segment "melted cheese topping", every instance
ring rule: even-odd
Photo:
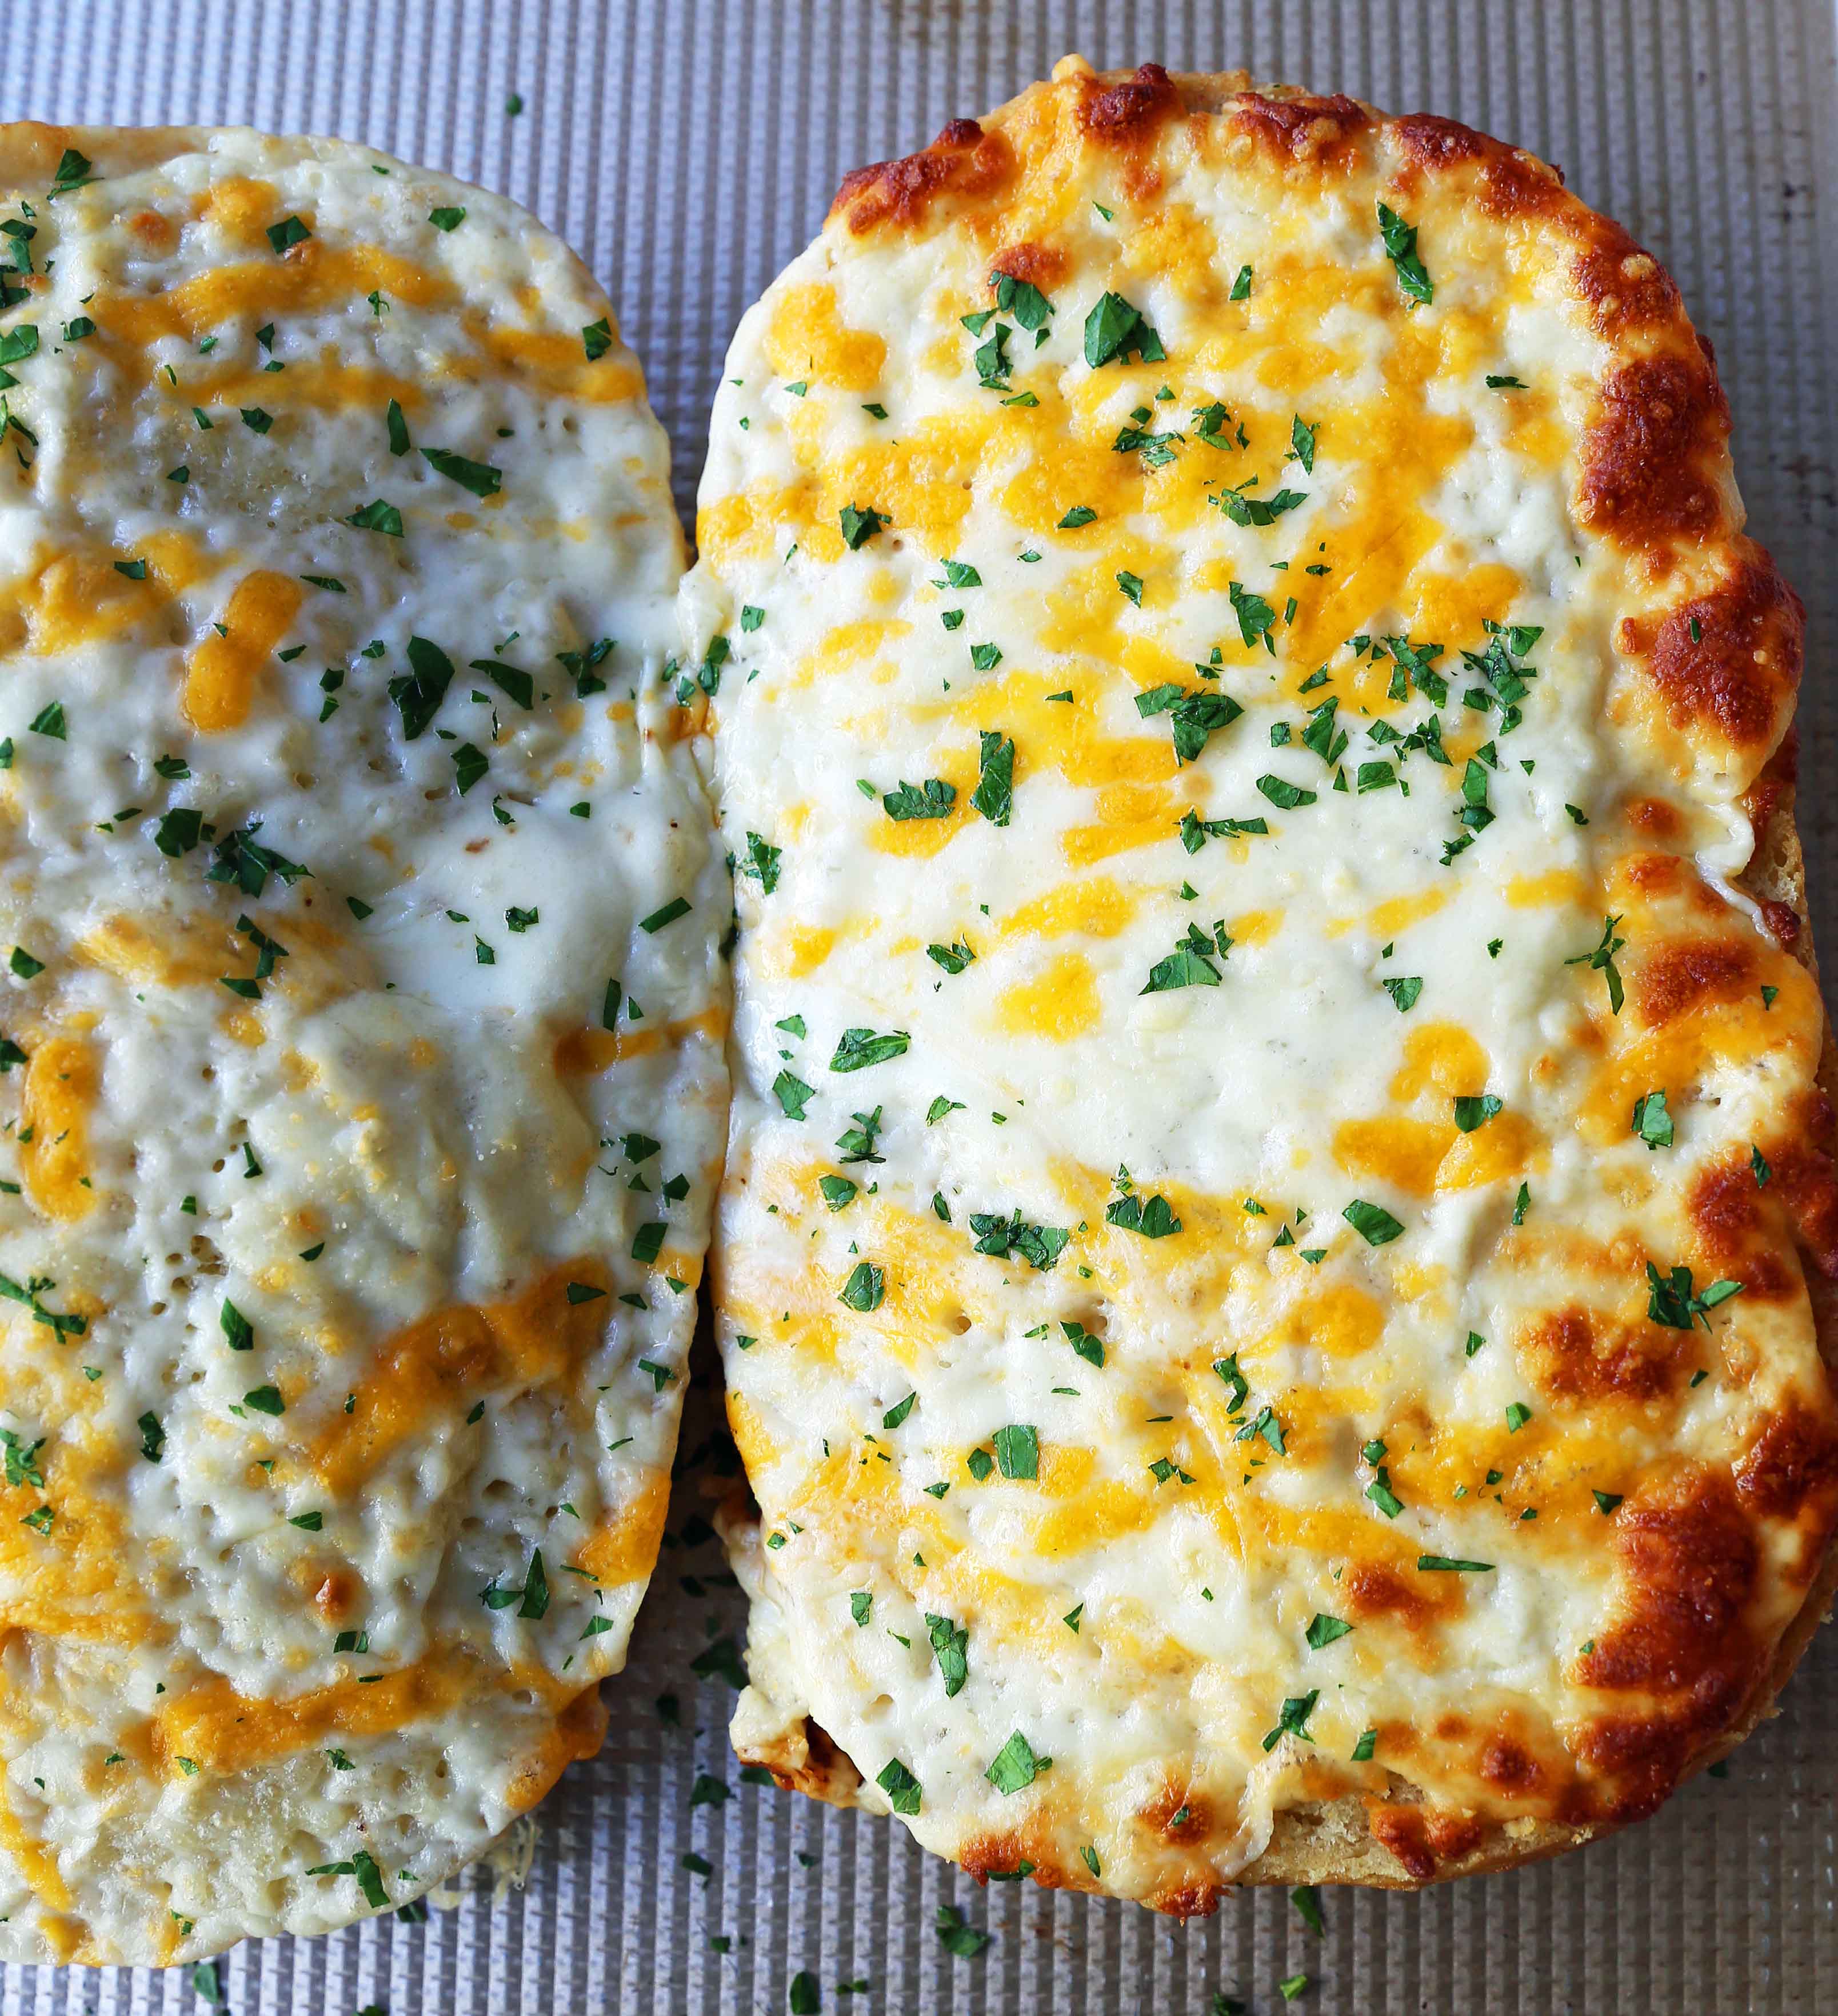
[[[1667,1721],[1684,1686],[1636,1647],[1668,1495],[1721,1492],[1771,1421],[1833,1416],[1775,1160],[1794,1156],[1822,1028],[1814,985],[1728,887],[1753,844],[1741,799],[1763,756],[1673,733],[1639,698],[1613,635],[1646,580],[1579,520],[1580,444],[1610,357],[1539,229],[1505,229],[1370,149],[1343,172],[1289,172],[1198,117],[1108,153],[1076,69],[1001,116],[1010,177],[984,204],[882,170],[915,216],[852,230],[847,204],[743,320],[722,375],[691,578],[723,826],[740,871],[734,1100],[716,1281],[732,1420],[762,1519],[741,1560],[755,1600],[743,1753],[798,1759],[808,1714],[924,1843],[969,1865],[1195,1909],[1260,1856],[1287,1809],[1408,1783],[1440,1816],[1589,1820],[1638,1805],[1603,1727]],[[1758,1561],[1736,1607],[1764,1649],[1800,1605],[1813,1564],[1792,1521],[1745,1499],[1732,1521]],[[1415,227],[1433,298],[1416,301],[1380,232],[1380,203]]]
[[[12,258],[0,286],[5,466],[0,472],[0,630],[9,694],[0,746],[0,1191],[2,1948],[13,1959],[178,1960],[250,1932],[321,1930],[414,1895],[476,1854],[599,1736],[596,1680],[618,1668],[658,1545],[722,1129],[726,877],[663,677],[682,557],[662,438],[602,296],[566,250],[506,202],[344,145],[209,134],[135,173],[109,174],[110,135],[77,136],[101,162],[81,187],[48,196],[60,146],[26,131],[0,159]]]

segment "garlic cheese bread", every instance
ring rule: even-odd
[[[664,674],[682,561],[663,438],[603,296],[573,256],[511,203],[352,146],[231,131],[96,132],[0,128],[0,1950],[9,1959],[171,1962],[257,1932],[319,1931],[408,1900],[477,1854],[604,1730],[596,1682],[618,1667],[658,1540],[724,1109],[726,876]]]
[[[822,233],[744,318],[724,369],[700,501],[690,697],[705,711],[739,905],[733,1111],[715,1276],[731,1422],[758,1508],[734,1532],[754,1608],[736,1746],[791,1785],[899,1816],[921,1841],[972,1870],[1204,1912],[1234,1881],[1418,1882],[1545,1853],[1649,1812],[1762,1712],[1828,1598],[1838,1456],[1822,1282],[1838,1258],[1822,1044],[1790,813],[1800,607],[1742,524],[1717,375],[1665,272],[1541,163],[1451,122],[1222,78],[1098,76],[1075,59],[993,117],[846,180]]]

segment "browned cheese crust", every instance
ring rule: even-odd
[[[1175,76],[1155,65],[1100,75],[1074,66],[982,121],[955,120],[919,153],[860,169],[845,178],[830,215],[854,238],[931,232],[952,216],[999,218],[1021,169],[1007,133],[1018,110],[1043,91],[1073,92],[1087,142],[1109,150],[1135,196],[1153,198],[1164,140],[1184,122],[1227,164],[1258,164],[1302,190],[1378,159],[1404,200],[1434,194],[1541,240],[1611,356],[1583,442],[1574,517],[1623,556],[1638,604],[1626,608],[1615,639],[1643,707],[1694,752],[1746,774],[1757,847],[1736,886],[1756,902],[1772,937],[1816,977],[1794,804],[1793,711],[1802,661],[1803,610],[1766,553],[1744,535],[1728,452],[1729,414],[1710,346],[1692,328],[1671,277],[1620,227],[1570,194],[1555,167],[1451,120],[1425,113],[1392,117],[1351,98],[1252,85],[1247,73]],[[1472,1811],[1429,1803],[1401,1774],[1279,1813],[1273,1838],[1239,1879],[1249,1883],[1353,1882],[1396,1888],[1505,1868],[1560,1852],[1652,1813],[1683,1778],[1726,1754],[1767,1715],[1832,1599],[1838,1571],[1838,1445],[1829,1409],[1781,1413],[1733,1467],[1687,1466],[1629,1505],[1613,1536],[1625,1594],[1621,1622],[1589,1652],[1591,1683],[1631,1705],[1597,1718],[1586,1743],[1612,1794],[1497,1818],[1481,1809],[1536,1791],[1541,1764],[1505,1729],[1480,1753]],[[1647,814],[1653,852],[1629,859],[1648,898],[1670,902],[1675,935],[1638,959],[1629,981],[1634,1011],[1657,1029],[1701,1001],[1754,988],[1753,963],[1692,928],[1701,887],[1668,846],[1677,815],[1656,801]],[[1838,1196],[1831,1168],[1833,1052],[1828,1027],[1817,1096],[1767,1147],[1805,1266],[1822,1358],[1838,1366]],[[1721,1273],[1739,1278],[1752,1295],[1797,1294],[1800,1271],[1780,1253],[1746,1169],[1701,1182],[1691,1215]],[[1760,1509],[1797,1525],[1804,1600],[1784,1633],[1757,1635],[1744,1618],[1758,1569],[1750,1515]],[[788,1786],[836,1804],[852,1804],[863,1780],[840,1748],[813,1721],[741,1751]],[[1038,1881],[1096,1890],[1079,1866],[1051,1863],[1051,1844],[1007,1836],[980,1844],[961,1859],[978,1876],[1032,1859]],[[1549,1348],[1607,1390],[1659,1372],[1557,1334]],[[1047,289],[1057,275],[1051,249],[999,239],[993,266]],[[1214,1910],[1223,1886],[1193,1881],[1150,1901],[1181,1917]],[[744,1534],[749,1508],[733,1506],[729,1525]]]

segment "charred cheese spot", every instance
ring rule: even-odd
[[[990,262],[992,275],[1005,275],[1051,293],[1066,275],[1069,263],[1066,253],[1054,246],[1025,240],[999,250]],[[989,283],[992,293],[995,291],[993,278]]]
[[[1744,753],[1765,750],[1775,740],[1797,691],[1802,658],[1804,624],[1803,607],[1764,553],[1756,549],[1717,589],[1670,610],[1657,624],[1631,618],[1620,626],[1622,646],[1639,657],[1674,725],[1701,725]]]
[[[312,1600],[315,1610],[327,1627],[336,1630],[344,1626],[354,1613],[364,1593],[360,1579],[344,1568],[334,1568],[322,1571],[308,1564],[307,1579],[312,1582]]]
[[[1724,528],[1727,517],[1717,477],[1725,463],[1728,419],[1728,405],[1706,353],[1652,355],[1616,367],[1601,387],[1599,412],[1583,438],[1583,473],[1577,496],[1577,514],[1591,531],[1630,549],[1658,554],[1674,541],[1706,538]]]
[[[1681,296],[1670,275],[1621,228],[1606,220],[1594,219],[1592,228],[1572,269],[1577,292],[1591,307],[1595,328],[1604,335],[1664,323],[1677,319],[1681,310]]]
[[[1341,95],[1316,98],[1305,94],[1277,98],[1246,92],[1238,99],[1227,122],[1230,131],[1250,141],[1257,154],[1278,165],[1300,164],[1310,169],[1352,168],[1359,160],[1358,141],[1371,128],[1371,115],[1360,103]]]
[[[1838,1277],[1838,1185],[1829,1146],[1833,1133],[1832,1111],[1822,1093],[1815,1091],[1802,1097],[1797,1111],[1787,1116],[1794,1132],[1768,1141],[1765,1154],[1797,1231],[1821,1272],[1829,1278]]]
[[[1389,123],[1387,138],[1406,161],[1425,169],[1447,170],[1462,163],[1484,159],[1500,150],[1499,143],[1458,121],[1434,114],[1420,113],[1403,116]]]
[[[1757,992],[1760,983],[1757,954],[1751,944],[1738,940],[1676,939],[1648,946],[1642,954],[1635,974],[1631,999],[1640,1021],[1649,1028],[1665,1028],[1716,1007],[1735,1006]]]
[[[1803,927],[1800,913],[1789,904],[1764,898],[1758,905],[1765,926],[1779,946],[1790,951],[1798,941]]]
[[[1631,1324],[1573,1303],[1526,1326],[1516,1338],[1516,1350],[1541,1391],[1560,1403],[1590,1406],[1617,1399],[1645,1403],[1675,1393],[1703,1355],[1698,1344],[1687,1334],[1646,1323]]]
[[[1767,1422],[1735,1465],[1734,1475],[1744,1503],[1756,1512],[1800,1525],[1807,1532],[1807,1564],[1818,1558],[1838,1517],[1838,1419],[1826,1394],[1811,1402],[1790,1397]]]
[[[1435,1876],[1442,1863],[1455,1860],[1479,1847],[1485,1838],[1485,1825],[1477,1816],[1440,1812],[1432,1807],[1368,1802],[1370,1831],[1416,1881],[1425,1883]]]
[[[1425,1629],[1458,1604],[1453,1590],[1444,1593],[1421,1575],[1378,1562],[1362,1561],[1350,1564],[1342,1579],[1347,1607],[1353,1618],[1363,1624],[1375,1624],[1394,1621],[1414,1631]]]
[[[1691,1224],[1704,1252],[1723,1274],[1740,1276],[1745,1292],[1762,1300],[1798,1301],[1804,1291],[1800,1270],[1783,1257],[1775,1210],[1757,1183],[1750,1158],[1731,1157],[1703,1167],[1693,1179],[1685,1201]]]
[[[1144,1900],[1151,1908],[1181,1921],[1215,1914],[1226,1893],[1226,1887],[1209,1877],[1193,1875],[1166,1879],[1149,1892]]]
[[[956,120],[947,124],[928,148],[917,154],[856,170],[845,176],[830,213],[843,219],[852,234],[863,236],[885,224],[907,230],[926,223],[935,205],[945,196],[967,201],[986,201],[997,195],[1012,175],[1012,159],[1006,141],[988,133],[974,120]]]
[[[1717,1705],[1732,1709],[1727,1667],[1733,1653],[1744,1666],[1753,1657],[1739,1628],[1753,1593],[1759,1564],[1755,1540],[1740,1512],[1728,1474],[1688,1467],[1623,1503],[1613,1531],[1620,1598],[1612,1622],[1596,1633],[1594,1651],[1580,1655],[1576,1665],[1584,1684],[1598,1689],[1662,1696],[1687,1694],[1711,1677],[1720,1682]]]
[[[1675,839],[1681,833],[1685,822],[1678,809],[1665,800],[1645,797],[1631,800],[1624,809],[1628,824],[1645,839],[1662,841]]]
[[[1184,109],[1180,92],[1162,65],[1145,63],[1130,79],[1093,89],[1080,104],[1078,117],[1083,130],[1099,145],[1126,148],[1152,142],[1163,123],[1180,115]]]
[[[1011,1876],[1025,1863],[1032,1863],[1033,1872],[1043,1877],[1042,1888],[1076,1887],[1057,1863],[1057,1851],[1052,1834],[1043,1827],[993,1831],[965,1845],[960,1866],[979,1882]]]
[[[1636,1713],[1608,1709],[1591,1717],[1576,1740],[1576,1750],[1597,1781],[1595,1809],[1616,1820],[1641,1817],[1663,1801],[1691,1751],[1728,1730],[1739,1714],[1764,1666],[1764,1651],[1744,1626],[1759,1568],[1755,1540],[1727,1475],[1687,1470],[1618,1513],[1616,1538],[1621,1597],[1617,1621],[1595,1636],[1594,1651],[1576,1662],[1583,1685],[1640,1698]]]
[[[1507,1802],[1523,1802],[1535,1807],[1552,1777],[1554,1757],[1559,1769],[1567,1761],[1548,1729],[1543,1732],[1543,1748],[1526,1726],[1526,1717],[1503,1712],[1492,1730],[1481,1731],[1475,1767],[1478,1777]]]

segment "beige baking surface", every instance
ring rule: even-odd
[[[712,380],[739,311],[813,232],[844,169],[922,144],[946,119],[993,106],[1074,48],[1097,63],[1224,68],[1459,117],[1559,162],[1585,199],[1620,218],[1668,264],[1721,361],[1752,527],[1805,596],[1810,617],[1800,805],[1818,942],[1838,946],[1838,697],[1830,682],[1838,607],[1838,98],[1832,0],[1344,0],[999,5],[968,0],[606,4],[586,0],[0,0],[0,119],[248,124],[353,137],[509,193],[569,239],[610,289],[676,448],[679,499],[693,492]],[[686,1481],[627,1674],[608,1686],[613,1730],[598,1762],[571,1772],[543,1808],[531,1881],[494,1907],[485,1881],[422,1925],[384,1921],[323,1942],[272,1941],[222,1963],[215,1985],[236,2016],[344,2016],[378,2002],[393,2016],[553,2016],[786,2011],[793,1975],[812,1971],[825,2014],[1036,2016],[1087,2011],[1210,2016],[1213,1992],[1324,2016],[1838,2016],[1838,1627],[1812,1647],[1774,1723],[1647,1826],[1555,1864],[1417,1897],[1324,1894],[1319,1938],[1281,1894],[1249,1895],[1185,1929],[1127,1908],[1001,1885],[984,1893],[883,1824],[741,1783],[724,1740],[732,1691],[688,1662],[742,1628],[715,1547],[682,1537],[697,1500]],[[0,1969],[0,2016],[121,2016],[207,2007],[184,1975]],[[935,1925],[942,1904],[995,1935],[974,1960],[946,1953]],[[680,1702],[680,1728],[659,1718],[660,1694]],[[726,1787],[691,1807],[701,1773]],[[1292,2006],[1278,1984],[1309,1977]]]

